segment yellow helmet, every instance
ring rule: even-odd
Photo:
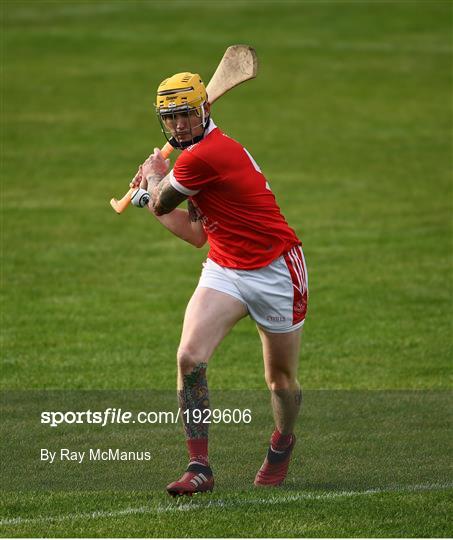
[[[156,104],[155,104],[157,112],[163,112],[162,109],[172,109],[184,106],[191,108],[197,108],[207,101],[207,94],[206,89],[200,75],[187,72],[182,72],[174,75],[162,81],[157,90]]]
[[[163,132],[168,142],[176,148],[185,148],[201,140],[210,122],[209,111],[205,106],[208,98],[206,89],[200,75],[188,72],[183,72],[166,79],[158,86],[155,108]],[[181,115],[187,116],[187,123],[189,127],[185,133],[177,133],[169,127]],[[191,118],[199,118],[199,124],[194,125]]]

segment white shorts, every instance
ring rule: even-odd
[[[295,246],[288,252],[277,259],[267,266],[256,270],[243,270],[224,268],[208,258],[203,264],[203,268],[198,287],[210,288],[230,295],[245,304],[252,319],[264,330],[275,333],[283,333],[295,330],[303,325],[307,308],[308,296],[308,276],[303,253],[300,246]]]

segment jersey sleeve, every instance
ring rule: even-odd
[[[181,154],[178,158],[173,169],[170,173],[170,183],[176,190],[187,196],[192,196],[197,194],[208,184],[217,180],[217,175],[215,171],[208,163],[186,151]]]

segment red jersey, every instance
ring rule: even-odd
[[[246,149],[218,129],[211,120],[210,126],[202,140],[182,151],[170,175],[170,182],[175,189],[188,196],[197,208],[210,245],[208,257],[218,264],[224,267],[249,270],[264,267],[296,245],[301,243],[282,215],[267,181],[256,163]]]

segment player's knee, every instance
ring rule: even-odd
[[[195,368],[195,367],[201,363],[206,362],[206,360],[201,352],[195,349],[188,347],[179,347],[177,355],[177,359],[178,367],[181,372],[185,374],[192,372]]]
[[[289,372],[283,371],[271,371],[266,374],[266,382],[269,390],[273,391],[286,390],[292,390],[298,386],[297,380],[293,374]]]

